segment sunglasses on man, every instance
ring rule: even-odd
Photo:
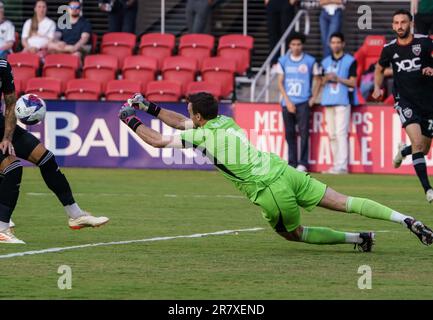
[[[72,10],[77,10],[81,9],[81,6],[79,5],[71,5],[68,7]]]

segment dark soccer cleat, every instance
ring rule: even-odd
[[[372,232],[363,232],[365,233],[360,233],[360,238],[364,239],[363,240],[363,242],[359,244],[355,244],[355,248],[357,247],[359,251],[366,252],[371,252],[374,244],[374,240],[375,234]]]
[[[406,218],[404,221],[411,232],[415,234],[423,244],[428,246],[432,244],[433,242],[433,231],[422,223],[423,222],[410,218]]]

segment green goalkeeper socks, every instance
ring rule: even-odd
[[[346,233],[333,230],[328,228],[320,227],[304,227],[301,239],[302,242],[313,244],[330,244],[353,243],[357,243],[359,238],[359,233],[355,234]]]
[[[368,199],[352,197],[348,197],[346,205],[346,212],[351,213],[357,213],[366,217],[371,218],[389,221],[393,221],[399,223],[404,224],[404,220],[407,218],[413,218],[397,212],[389,208],[374,201]]]

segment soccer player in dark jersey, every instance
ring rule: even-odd
[[[33,135],[16,124],[15,109],[16,97],[13,77],[10,64],[6,60],[0,59],[0,94],[3,93],[5,97],[5,117],[0,111],[0,156],[1,168],[4,174],[0,186],[0,243],[2,242],[1,237],[1,232],[4,231],[6,235],[10,235],[9,219],[17,201],[19,184],[21,179],[22,169],[17,160],[13,156],[30,161],[39,167],[42,176],[49,189],[53,191],[64,207],[66,212],[69,217],[68,224],[71,229],[80,229],[86,227],[97,227],[110,221],[105,217],[94,217],[87,212],[82,210],[75,201],[69,184],[66,178],[60,170],[53,154],[45,148],[43,144]],[[9,194],[13,191],[13,195]],[[13,177],[10,176],[14,173]]]
[[[2,125],[0,132],[2,138],[0,144],[0,173],[2,178],[0,180],[0,243],[25,243],[16,238],[10,230],[9,225],[10,218],[15,208],[18,199],[23,169],[21,163],[15,156],[15,151],[12,143],[13,139],[13,133],[16,123],[15,113],[14,111],[16,98],[10,66],[5,60],[0,59],[0,79],[2,83],[0,89],[0,99],[2,94],[4,95],[6,121],[0,111]]]
[[[411,13],[405,10],[399,10],[394,13],[392,27],[398,37],[385,45],[375,69],[375,86],[372,98],[379,99],[383,93],[381,88],[383,81],[385,68],[392,64],[394,79],[394,86],[395,108],[399,115],[402,125],[410,139],[411,145],[399,144],[397,153],[393,161],[394,167],[398,169],[405,157],[411,154],[414,168],[426,194],[426,198],[429,203],[433,202],[433,190],[428,178],[425,156],[429,152],[433,135],[433,41],[425,35],[411,34],[412,18]]]

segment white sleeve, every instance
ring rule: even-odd
[[[54,21],[50,19],[49,22],[50,20],[50,25],[46,36],[51,40],[53,40],[55,36],[56,26],[55,22]]]
[[[22,31],[22,33],[21,38],[24,39],[29,38],[30,34],[31,21],[29,18],[24,24]]]
[[[10,41],[15,42],[15,28],[13,24],[9,20],[9,22],[6,35],[6,41]]]
[[[320,76],[322,75],[322,71],[320,66],[318,62],[315,62],[313,66],[313,76]]]
[[[180,149],[184,148],[182,141],[182,139],[180,135],[174,135],[170,136],[163,136],[163,141],[171,141],[165,146],[168,148],[173,148]]]
[[[276,72],[276,73],[280,75],[284,75],[284,71],[280,63],[277,63]]]

